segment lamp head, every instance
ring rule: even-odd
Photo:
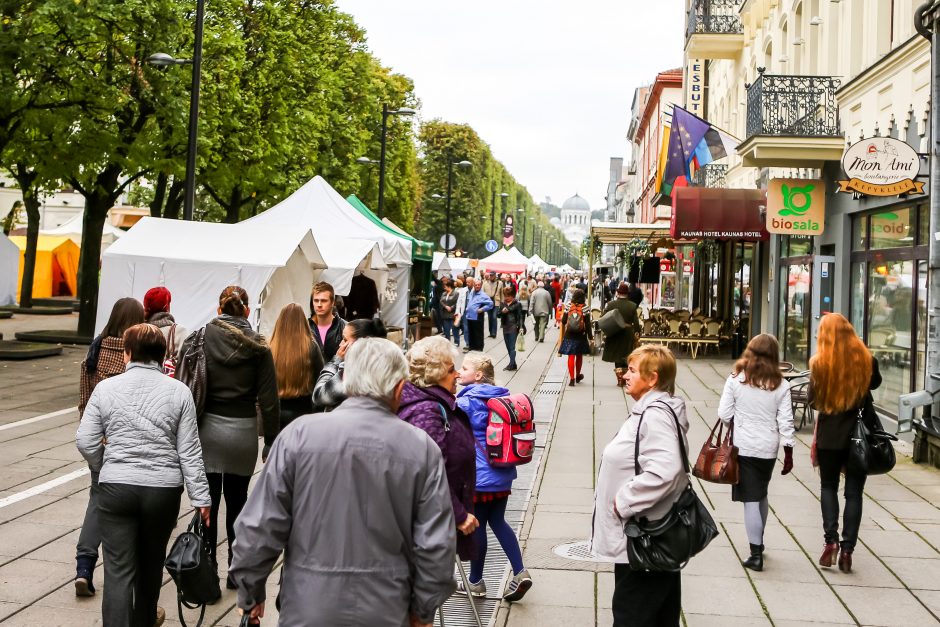
[[[394,115],[399,115],[408,116],[415,115],[416,113],[415,109],[407,108],[403,107],[395,110],[389,110],[388,113]]]
[[[472,163],[470,161],[466,160],[462,160],[462,161],[457,162],[453,165],[455,165],[462,168],[467,168],[472,167]]]
[[[164,67],[186,63],[190,62],[185,59],[177,59],[168,54],[159,52],[149,55],[144,62],[159,67]]]
[[[371,164],[375,162],[371,159],[363,156],[364,157],[359,157],[356,161],[357,163],[362,164]]]

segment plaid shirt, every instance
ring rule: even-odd
[[[78,408],[81,416],[90,397],[95,387],[100,381],[124,372],[125,370],[123,338],[112,337],[108,336],[102,339],[96,369],[90,372],[86,367],[87,356],[81,363],[80,386],[80,396]]]
[[[335,357],[324,366],[316,382],[313,392],[313,401],[316,408],[326,411],[332,410],[346,399],[345,389],[343,381],[344,363],[341,359]]]

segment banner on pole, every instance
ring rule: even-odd
[[[503,227],[503,242],[504,246],[512,246],[514,241],[514,219],[512,215],[506,215]]]

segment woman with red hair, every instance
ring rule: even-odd
[[[846,468],[852,429],[861,416],[871,431],[881,430],[870,391],[879,387],[882,381],[877,362],[845,317],[832,312],[822,317],[818,330],[817,351],[810,361],[810,402],[818,414],[813,446],[814,456],[813,463],[819,467],[821,486],[821,506],[826,547],[819,561],[821,566],[830,567],[836,564],[837,554],[839,569],[843,572],[851,572],[852,554],[857,541],[862,514],[862,495],[867,475]],[[845,469],[845,505],[840,547],[838,524],[839,512],[838,494],[840,474]]]

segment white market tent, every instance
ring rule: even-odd
[[[433,252],[432,270],[439,276],[448,274],[452,276],[465,271],[470,267],[470,257],[446,257],[443,252]]]
[[[314,281],[324,281],[332,284],[336,295],[345,296],[349,294],[353,277],[357,274],[363,274],[375,281],[379,295],[384,292],[388,277],[388,266],[385,262],[377,243],[368,240],[358,239],[338,240],[321,238],[317,245],[327,267],[314,273]]]
[[[531,261],[515,247],[501,249],[489,256],[480,260],[478,267],[482,272],[491,272],[516,274],[526,272]]]
[[[83,224],[84,213],[79,213],[56,228],[40,230],[40,235],[59,236],[69,237],[76,245],[81,246],[82,242]],[[124,231],[112,225],[109,221],[105,221],[102,234],[101,247],[102,253],[119,238],[126,234]]]
[[[546,262],[536,253],[529,260],[529,267],[530,271],[535,272],[544,272],[550,270],[551,266]]]
[[[12,305],[16,303],[17,289],[17,281],[19,276],[20,252],[19,248],[6,236],[0,233],[0,306]]]
[[[409,280],[412,262],[412,241],[396,235],[370,220],[356,209],[319,175],[312,179],[280,203],[256,216],[235,225],[251,232],[255,226],[294,226],[301,225],[311,230],[318,241],[332,240],[365,239],[377,243],[385,262],[389,267],[389,275],[385,290],[379,294],[382,305],[382,316],[388,326],[407,327]]]
[[[173,220],[144,217],[103,255],[96,327],[97,334],[106,323],[113,305],[119,298],[130,296],[141,300],[148,289],[164,285],[172,294],[170,311],[178,322],[190,331],[203,326],[216,315],[219,294],[229,285],[239,285],[246,290],[250,299],[250,321],[261,333],[270,334],[283,305],[296,302],[309,312],[309,296],[315,270],[324,268],[325,264],[310,229],[300,225],[275,227],[255,225],[250,230],[234,225]]]
[[[557,268],[558,272],[564,274],[570,274],[578,271],[567,263]]]

